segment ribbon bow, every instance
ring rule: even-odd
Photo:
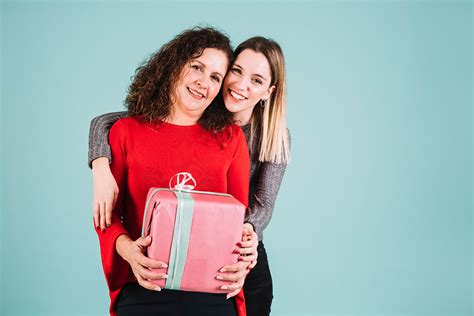
[[[169,184],[169,188],[172,190],[185,191],[189,190],[193,190],[196,186],[196,182],[195,180],[190,173],[186,172],[181,172],[176,174],[170,179]],[[173,187],[172,184],[174,179],[176,179],[176,183]]]

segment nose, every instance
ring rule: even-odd
[[[207,89],[207,88],[209,84],[210,79],[209,79],[203,74],[202,74],[196,79],[196,83],[198,87],[203,89]]]
[[[244,91],[248,90],[249,86],[249,78],[242,76],[243,77],[238,77],[236,81],[235,82],[234,88],[240,91]]]

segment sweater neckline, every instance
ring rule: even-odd
[[[190,125],[180,125],[171,123],[161,120],[159,125],[160,125],[168,129],[185,130],[192,131],[199,130],[202,128],[201,124],[198,123]]]

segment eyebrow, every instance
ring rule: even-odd
[[[203,66],[205,69],[206,67],[206,65],[200,61],[196,59],[190,61],[192,62],[196,62]],[[225,76],[219,72],[215,71],[217,72],[213,72],[213,74],[220,76],[222,78]]]
[[[258,77],[265,81],[267,81],[267,79],[263,76],[257,73],[255,74],[251,74]],[[244,68],[239,65],[240,64],[235,64],[234,62],[234,67],[238,67],[238,68],[242,69]]]

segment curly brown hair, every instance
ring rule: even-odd
[[[164,45],[137,69],[125,100],[129,116],[138,116],[144,121],[152,123],[158,123],[170,116],[171,106],[175,97],[175,86],[179,79],[183,68],[190,60],[201,56],[205,48],[214,48],[224,52],[228,59],[228,67],[232,63],[233,55],[231,44],[227,35],[211,27],[196,27],[184,31]],[[198,122],[207,130],[216,133],[221,131],[232,122],[232,114],[226,109],[219,92],[219,94],[206,109]]]

